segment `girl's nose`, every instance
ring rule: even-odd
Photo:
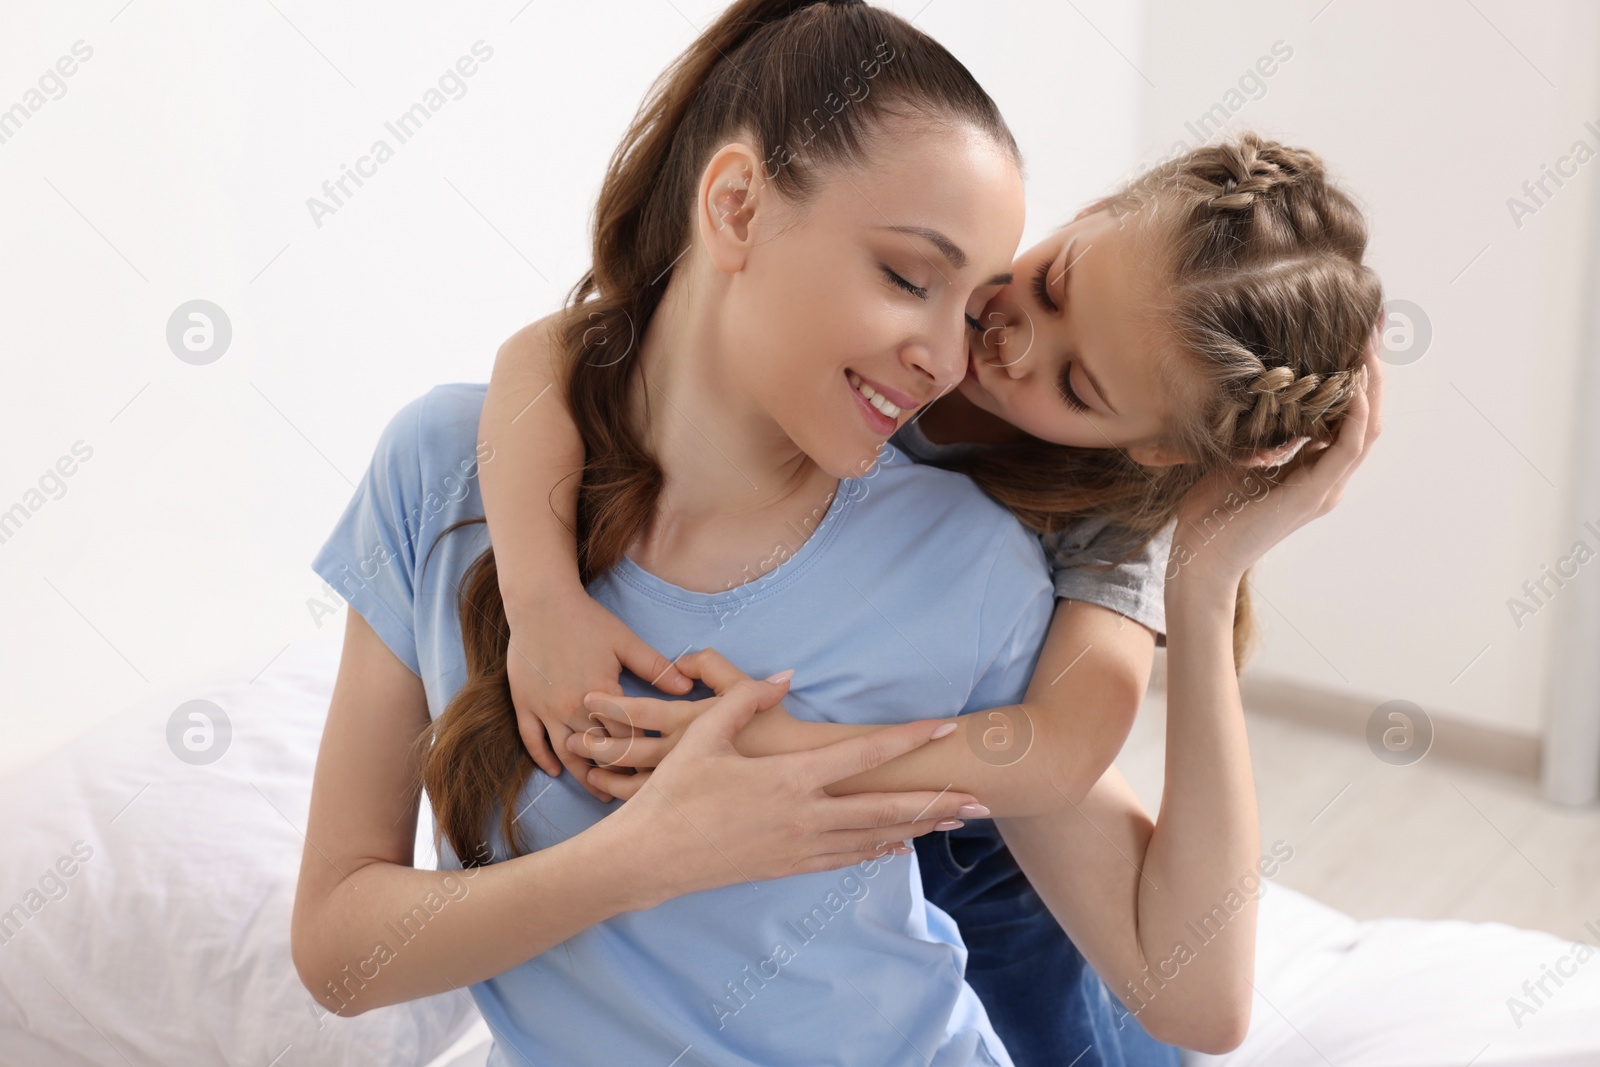
[[[1031,338],[1024,336],[1028,331],[1017,329],[1017,325],[1010,316],[997,313],[987,314],[983,338],[983,349],[990,364],[1002,370],[1009,378],[1016,379],[1028,373],[1026,364],[1027,346]]]

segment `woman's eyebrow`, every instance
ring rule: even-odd
[[[928,228],[889,225],[879,228],[906,235],[920,237],[934,245],[949,263],[957,270],[963,269],[969,261],[966,253],[948,237],[939,231]]]
[[[949,263],[957,270],[964,269],[968,262],[968,255],[947,236],[939,231],[930,228],[889,225],[879,228],[906,235],[920,237],[934,245]],[[983,283],[986,286],[1003,286],[1011,283],[1015,276],[1009,271],[996,274]]]

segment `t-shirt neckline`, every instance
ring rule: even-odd
[[[857,499],[865,495],[863,478],[846,478],[839,481],[830,504],[821,521],[796,552],[761,576],[719,592],[689,590],[669,582],[646,570],[626,555],[608,574],[654,599],[688,610],[711,610],[724,608],[730,604],[746,604],[772,595],[796,580],[819,559],[838,535]]]

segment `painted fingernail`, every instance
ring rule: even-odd
[[[947,722],[935,729],[931,735],[931,739],[938,739],[946,736],[956,730],[957,724],[953,722]]]
[[[795,673],[793,668],[773,675],[766,679],[766,681],[777,684],[781,684],[790,680]]]
[[[935,824],[934,830],[951,830],[959,828],[965,825],[964,821],[957,819],[944,819]]]
[[[975,818],[988,818],[991,814],[991,810],[984,805],[977,803],[969,803],[961,806],[958,810],[958,814],[964,817]]]

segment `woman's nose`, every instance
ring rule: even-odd
[[[908,357],[914,368],[929,379],[937,390],[948,390],[959,384],[965,378],[968,357],[967,338],[964,332],[952,339],[936,345],[930,344],[908,346]]]

